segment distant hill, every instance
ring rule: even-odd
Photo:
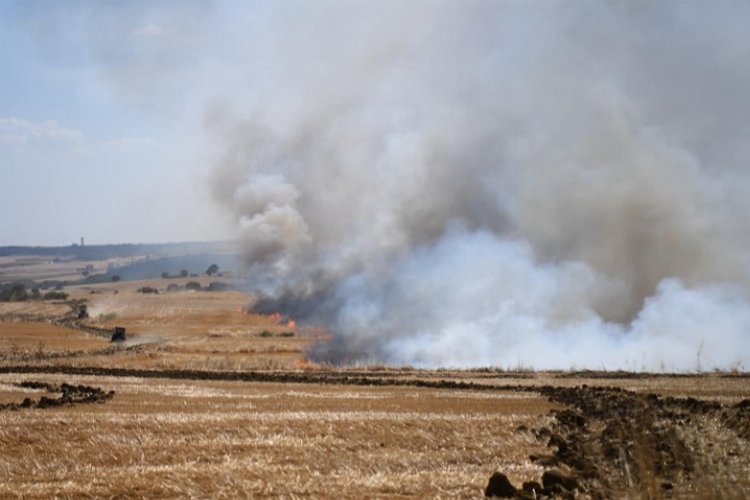
[[[241,268],[241,261],[238,254],[194,254],[145,260],[141,260],[132,264],[114,268],[109,270],[106,275],[93,277],[91,281],[109,281],[112,275],[116,274],[124,280],[135,280],[159,278],[164,271],[174,277],[178,276],[181,270],[187,270],[190,275],[194,274],[203,275],[210,265],[215,264],[219,267],[219,272],[231,271],[237,273]]]
[[[79,284],[90,284],[106,282],[113,279],[134,280],[158,278],[167,275],[171,277],[179,276],[182,271],[187,271],[188,275],[204,275],[210,266],[217,265],[220,272],[241,273],[243,267],[241,257],[234,242],[190,242],[186,243],[146,244],[124,244],[52,247],[12,246],[0,247],[0,257],[11,257],[0,265],[0,285],[18,283],[28,286],[46,288]],[[104,261],[97,265],[96,261]]]
[[[163,257],[179,255],[216,254],[228,254],[236,251],[234,242],[225,241],[223,242],[192,242],[149,244],[123,244],[89,245],[82,246],[76,244],[68,246],[56,247],[28,246],[8,246],[0,247],[0,257],[19,255],[29,255],[50,257],[71,258],[78,260],[99,260],[122,257],[130,257],[148,255],[152,257]]]

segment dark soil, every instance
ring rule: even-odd
[[[485,490],[485,495],[491,497],[512,498],[516,497],[518,490],[513,486],[505,475],[499,472],[495,472],[490,478],[487,486]]]
[[[244,372],[224,371],[178,370],[170,369],[162,370],[129,369],[97,367],[46,366],[15,365],[17,366],[0,366],[0,373],[37,373],[94,376],[157,378],[184,380],[200,380],[291,383],[336,385],[379,386],[393,386],[485,391],[514,391],[539,392],[538,388],[515,385],[489,385],[447,380],[399,379],[348,373],[331,372],[286,372],[250,371]]]
[[[552,401],[566,405],[569,409],[555,412],[555,424],[552,429],[536,430],[537,436],[548,440],[549,446],[555,450],[550,456],[531,458],[544,466],[560,465],[569,469],[580,484],[556,481],[567,490],[578,489],[593,498],[601,499],[626,496],[630,492],[636,492],[645,498],[679,497],[679,484],[690,484],[691,478],[698,473],[695,454],[683,436],[698,433],[704,424],[704,417],[723,423],[726,432],[734,432],[740,438],[748,439],[750,427],[750,404],[747,399],[737,405],[726,406],[714,401],[703,401],[692,398],[660,397],[654,394],[640,394],[613,387],[581,387],[572,388],[545,387],[540,390]],[[543,477],[543,485],[547,490],[548,482]]]
[[[0,404],[0,411],[5,410],[15,411],[23,409],[40,408],[48,408],[90,403],[97,403],[106,401],[114,396],[114,391],[106,392],[99,388],[82,385],[75,385],[64,383],[60,385],[56,385],[43,382],[31,381],[25,381],[15,385],[22,388],[41,389],[52,394],[60,394],[58,398],[53,398],[46,396],[42,396],[38,399],[26,398],[21,403],[14,403]]]

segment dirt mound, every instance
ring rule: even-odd
[[[518,490],[512,485],[507,476],[499,472],[494,472],[490,478],[487,486],[485,490],[485,496],[491,497],[510,498],[516,497]]]
[[[722,413],[722,417],[726,425],[736,431],[739,436],[747,440],[750,440],[750,399],[745,399]]]
[[[569,409],[555,412],[555,424],[552,429],[541,429],[534,432],[539,439],[548,439],[548,445],[556,449],[551,456],[529,457],[535,462],[546,467],[560,465],[570,468],[574,475],[563,482],[548,470],[542,481],[545,490],[551,490],[554,482],[569,491],[582,486],[592,498],[608,498],[626,495],[635,491],[652,498],[670,496],[678,483],[688,484],[697,469],[695,452],[686,442],[686,436],[698,434],[712,422],[723,422],[726,430],[733,429],[739,437],[747,439],[750,428],[750,404],[743,402],[728,408],[718,402],[697,400],[692,398],[659,397],[653,394],[640,394],[613,387],[588,387],[584,385],[576,388],[544,387],[540,391],[552,401],[567,405]]]
[[[25,381],[15,385],[22,388],[44,390],[48,393],[57,393],[61,396],[57,398],[51,398],[47,396],[42,396],[38,399],[26,398],[20,403],[9,403],[0,405],[0,411],[5,410],[16,411],[21,409],[36,408],[47,408],[65,406],[80,404],[104,402],[114,396],[114,391],[106,392],[99,388],[83,385],[75,385],[64,383],[60,385],[56,385],[43,382],[31,381]]]
[[[515,487],[504,474],[496,471],[492,475],[485,490],[485,496],[490,497],[511,498],[519,500],[552,498],[575,498],[582,487],[577,479],[558,470],[545,471],[542,480],[543,484],[533,481],[525,482],[520,490]]]
[[[551,470],[545,471],[542,477],[542,485],[544,489],[554,490],[558,488],[558,486],[565,490],[572,491],[580,489],[581,485],[577,479],[571,476],[565,474],[558,470],[555,469]]]

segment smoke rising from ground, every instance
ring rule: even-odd
[[[380,362],[426,366],[481,366],[655,370],[683,370],[743,367],[750,365],[750,143],[750,64],[750,42],[742,22],[750,12],[748,5],[671,2],[641,3],[411,2],[397,6],[373,2],[285,6],[271,17],[286,27],[269,45],[278,63],[264,65],[240,106],[216,105],[205,117],[220,156],[212,182],[215,196],[236,218],[252,288],[262,296],[257,308],[283,312],[302,322],[331,328],[335,340],[312,351],[313,358],[338,362]]]

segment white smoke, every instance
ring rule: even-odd
[[[439,366],[482,366],[656,370],[681,370],[747,367],[750,360],[750,145],[750,98],[750,39],[738,19],[750,13],[749,5],[719,4],[583,2],[549,3],[484,2],[334,3],[279,8],[270,18],[285,28],[274,39],[276,63],[255,75],[254,98],[239,99],[248,110],[215,108],[205,121],[219,140],[220,161],[213,180],[215,195],[237,218],[253,287],[262,295],[258,310],[278,310],[299,320],[331,328],[336,338],[311,354],[320,359]]]

